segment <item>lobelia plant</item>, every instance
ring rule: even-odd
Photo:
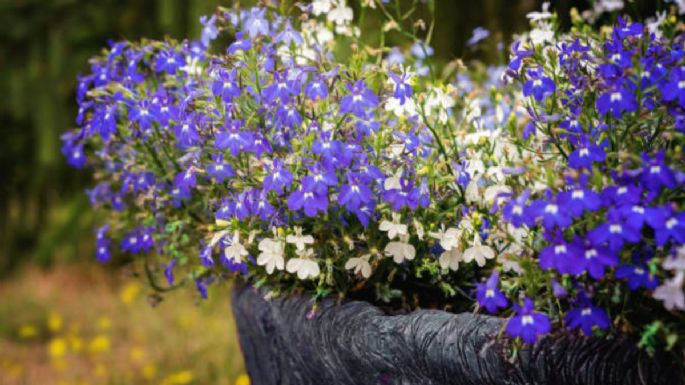
[[[554,330],[579,329],[583,334],[640,333],[640,344],[651,352],[658,346],[681,353],[685,336],[683,280],[685,273],[685,238],[683,137],[685,130],[685,50],[674,17],[645,25],[620,18],[615,28],[598,33],[576,15],[571,33],[556,32],[556,16],[544,10],[530,15],[535,28],[514,43],[509,66],[465,69],[455,61],[439,72],[431,61],[430,38],[418,39],[422,23],[409,23],[403,11],[380,1],[365,1],[360,12],[376,12],[386,17],[378,48],[366,44],[345,1],[318,0],[306,5],[266,5],[249,9],[222,9],[202,20],[202,38],[197,41],[165,41],[117,42],[91,63],[91,74],[79,79],[77,129],[64,135],[63,151],[72,166],[90,168],[97,183],[88,193],[92,203],[107,212],[107,224],[97,230],[97,259],[105,263],[116,250],[138,256],[153,287],[161,292],[192,281],[205,298],[207,285],[237,273],[278,295],[303,290],[316,296],[362,297],[410,308],[437,306],[509,316],[506,334],[531,344]],[[385,34],[395,30],[408,38],[407,47],[384,47]],[[225,52],[213,46],[218,37],[231,36]],[[477,30],[470,45],[488,38],[487,31]],[[156,281],[159,271],[167,278],[166,286]]]

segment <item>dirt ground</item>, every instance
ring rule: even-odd
[[[142,280],[92,264],[93,265],[62,266],[46,270],[29,268],[0,283],[0,385],[39,384],[43,385],[130,384],[159,384],[164,385],[209,384],[248,385],[249,381],[245,374],[229,303],[230,286],[226,285],[211,288],[209,299],[203,302],[193,289],[183,289],[170,293],[155,307],[150,306],[148,295],[150,291]]]

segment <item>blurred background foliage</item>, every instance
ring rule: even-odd
[[[92,230],[96,220],[83,191],[88,185],[87,174],[68,168],[60,153],[60,133],[73,126],[76,109],[74,90],[76,75],[88,71],[88,58],[99,53],[109,40],[174,37],[179,39],[199,36],[199,16],[212,12],[216,6],[234,4],[228,0],[0,0],[0,134],[0,267],[0,277],[15,269],[22,262],[30,261],[46,266],[55,262],[93,258]],[[479,59],[489,63],[505,60],[512,35],[528,28],[526,13],[540,8],[542,0],[436,0],[436,28],[432,42],[439,60],[446,61],[456,58]],[[567,19],[570,8],[574,6],[582,10],[591,6],[591,1],[556,1],[552,4],[563,20]],[[477,25],[491,30],[491,37],[476,48],[467,48],[466,42]],[[635,14],[643,14],[653,0],[630,2],[625,10]],[[364,26],[380,25],[379,19],[369,15]],[[359,0],[349,0],[356,12],[359,8]]]

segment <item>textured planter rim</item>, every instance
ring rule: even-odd
[[[324,298],[313,317],[306,318],[312,304],[310,296],[298,295],[266,300],[262,291],[248,284],[236,284],[232,297],[232,305],[246,367],[254,385],[298,384],[424,384],[431,385],[454,384],[511,385],[515,384],[586,385],[661,384],[676,385],[685,384],[685,374],[667,355],[651,358],[635,347],[635,341],[620,337],[614,339],[588,338],[569,333],[543,339],[533,346],[523,347],[514,363],[508,361],[503,342],[496,338],[506,320],[496,317],[466,313],[455,314],[437,310],[418,310],[406,315],[388,315],[373,305],[360,301],[339,301]]]

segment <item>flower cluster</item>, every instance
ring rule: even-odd
[[[670,341],[685,331],[673,325],[684,309],[685,237],[683,138],[685,127],[685,40],[665,23],[652,32],[623,18],[610,33],[596,34],[585,24],[564,35],[554,32],[555,16],[546,10],[529,15],[536,28],[513,45],[509,66],[435,71],[430,43],[415,36],[403,46],[378,49],[366,46],[345,0],[318,0],[296,9],[297,17],[289,17],[271,8],[222,9],[202,20],[202,37],[196,41],[113,42],[104,55],[91,61],[91,74],[79,78],[77,129],[63,135],[63,152],[72,166],[92,169],[97,183],[89,193],[92,204],[108,211],[108,224],[97,231],[98,259],[108,261],[118,243],[118,251],[152,256],[142,259],[149,276],[162,269],[170,287],[192,281],[204,297],[207,286],[234,271],[279,293],[301,288],[320,296],[370,291],[382,300],[392,300],[398,286],[407,300],[413,283],[429,284],[462,309],[475,305],[492,314],[511,315],[506,331],[530,344],[560,325],[591,336],[596,330],[649,328],[652,320],[629,316],[630,304],[660,311],[660,333]],[[403,27],[383,1],[365,1],[361,12],[375,11],[391,19],[381,33]],[[228,47],[218,47],[214,40],[223,34],[232,38]],[[470,43],[475,45],[489,35],[479,30]]]

